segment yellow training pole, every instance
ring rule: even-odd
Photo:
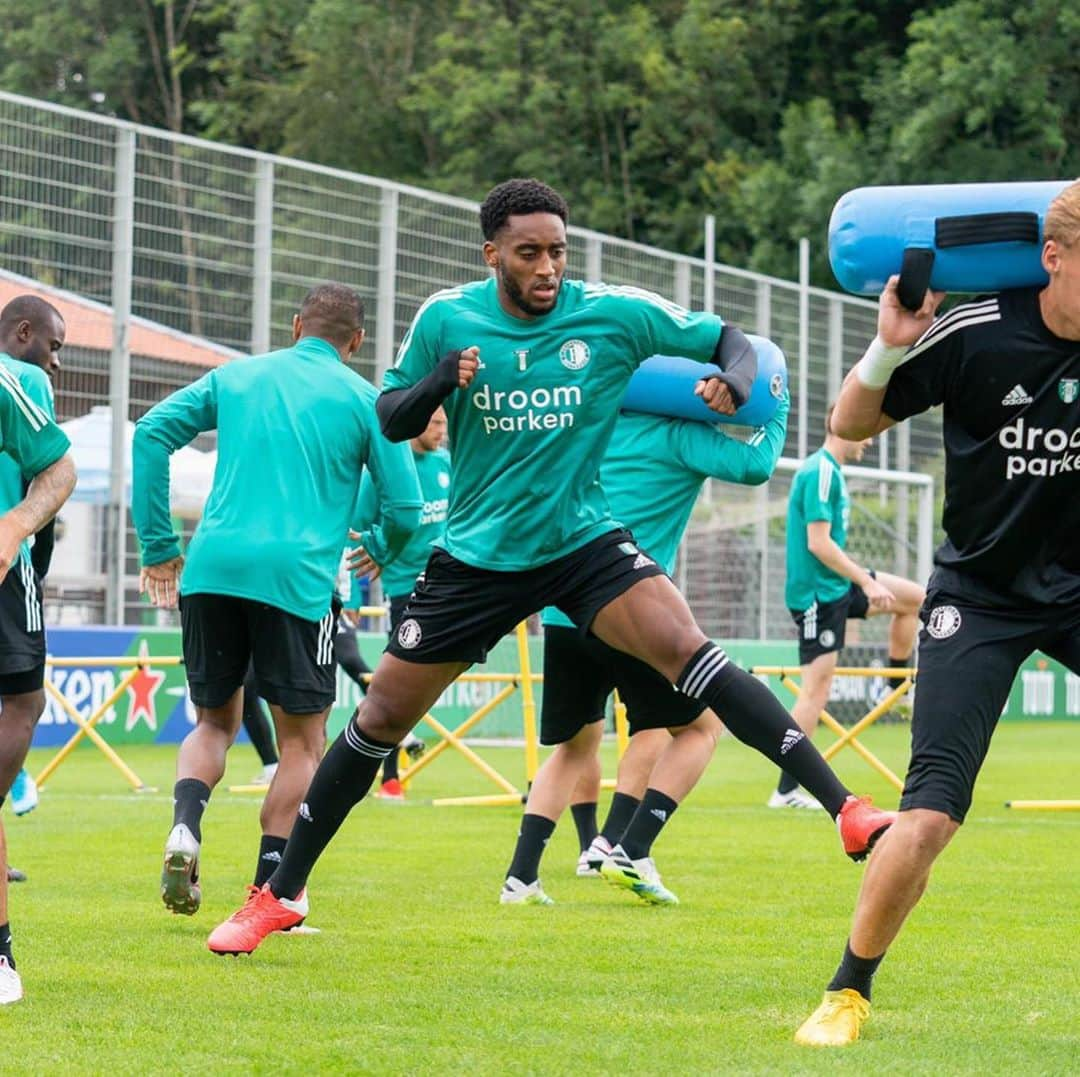
[[[531,786],[539,767],[539,752],[536,721],[536,710],[533,690],[530,658],[526,622],[520,622],[516,630],[519,668],[521,680],[523,726],[525,745],[526,778],[527,786]]]
[[[1080,811],[1080,800],[1013,800],[1005,803],[1005,807],[1020,810],[1070,811]]]
[[[74,749],[84,736],[89,737],[93,742],[136,790],[144,790],[148,788],[136,774],[122,762],[119,756],[104,740],[93,727],[107,712],[134,680],[140,670],[137,665],[122,678],[115,689],[85,721],[69,702],[53,685],[51,681],[46,681],[47,689],[79,726],[75,733],[46,765],[35,779],[38,786],[43,787],[53,773]]]
[[[613,695],[614,722],[617,745],[617,758],[621,760],[628,747],[630,737],[626,707],[616,690]]]

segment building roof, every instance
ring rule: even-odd
[[[0,269],[0,309],[18,295],[32,294],[50,303],[59,310],[66,323],[66,346],[109,352],[113,345],[113,308],[82,296]],[[242,353],[202,338],[190,335],[141,317],[132,315],[129,336],[130,352],[135,355],[211,368],[220,365]]]

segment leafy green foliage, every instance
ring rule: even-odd
[[[57,0],[47,6],[0,0],[0,86],[187,132],[478,198],[495,182],[512,174],[537,174],[566,191],[577,223],[690,253],[701,252],[703,214],[716,214],[718,258],[786,277],[795,274],[798,238],[812,238],[814,282],[830,286],[823,232],[836,195],[856,184],[1060,177],[1080,173],[1080,9],[1057,0],[936,2],[769,0],[750,5],[732,0],[606,0],[569,9],[563,0],[407,0],[392,4],[361,0]]]

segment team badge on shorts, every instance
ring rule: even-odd
[[[1063,403],[1069,404],[1075,402],[1080,394],[1080,379],[1074,378],[1064,378],[1059,381],[1058,390],[1058,394]]]
[[[948,605],[933,608],[930,613],[927,620],[926,627],[928,634],[936,639],[945,639],[955,634],[961,626],[962,620],[960,613],[955,606]]]
[[[422,632],[419,623],[414,619],[410,618],[402,622],[398,629],[398,642],[401,647],[405,649],[412,649],[420,644],[422,637]]]
[[[574,371],[584,368],[590,360],[591,356],[590,348],[583,340],[573,339],[566,342],[560,347],[559,358],[563,366]]]
[[[836,639],[834,631],[830,629],[825,629],[820,634],[818,638],[819,644],[825,648],[831,648],[835,645]]]

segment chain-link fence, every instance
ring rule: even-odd
[[[292,315],[309,285],[332,278],[350,284],[370,299],[366,340],[355,366],[377,382],[420,303],[433,291],[483,275],[476,204],[352,173],[197,140],[0,93],[0,270],[106,307],[111,334],[80,339],[79,313],[68,317],[69,340],[57,395],[62,420],[104,404],[134,420],[159,398],[233,352],[263,351],[289,342]],[[818,446],[827,404],[875,331],[873,303],[659,250],[572,227],[568,276],[646,287],[693,308],[715,310],[734,323],[775,341],[788,355],[794,411],[785,455],[797,459]],[[782,604],[784,480],[778,477],[763,492],[706,491],[687,537],[681,573],[689,598],[712,630],[722,636],[788,633]],[[879,469],[867,495],[857,498],[852,543],[884,568],[911,573],[928,570],[930,516],[912,508],[913,490],[929,490],[926,480],[906,473],[936,469],[940,451],[939,419],[929,415],[877,439],[865,462]],[[63,619],[119,621],[147,617],[134,589],[138,563],[120,474],[107,499],[66,528],[63,542],[83,544],[85,570],[68,570],[79,558],[60,558],[51,584],[64,596]],[[194,360],[182,348],[164,356],[152,341],[137,348],[132,331],[140,317],[184,341]]]

